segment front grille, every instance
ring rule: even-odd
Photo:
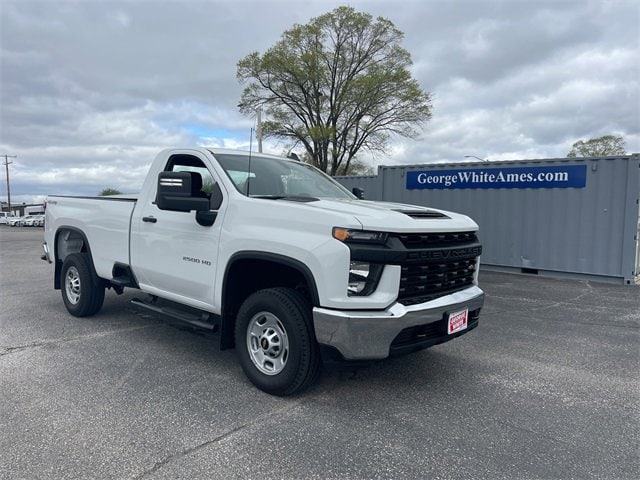
[[[430,248],[435,246],[438,247],[460,245],[477,242],[477,237],[475,232],[452,232],[450,233],[436,233],[414,234],[403,234],[398,236],[407,249]]]
[[[441,296],[465,289],[473,284],[476,266],[476,259],[480,252],[480,248],[475,232],[463,232],[461,233],[438,233],[399,235],[400,239],[409,251],[405,261],[401,263],[401,279],[398,297],[398,301],[404,305],[412,305],[429,301]]]
[[[407,305],[421,303],[446,294],[461,290],[473,284],[476,259],[471,259],[444,263],[410,264],[402,265],[399,298],[400,303]]]

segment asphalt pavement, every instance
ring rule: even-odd
[[[102,311],[92,318],[74,318],[66,312],[59,291],[53,290],[53,267],[40,260],[42,229],[0,227],[0,479],[111,478],[115,479],[236,478],[271,479],[640,479],[640,287],[487,272],[481,270],[481,285],[488,295],[478,328],[451,342],[406,356],[358,368],[326,370],[317,385],[301,395],[287,398],[272,397],[254,388],[244,376],[232,351],[217,351],[215,338],[175,326],[128,303],[137,293],[128,289],[123,296],[109,290]]]

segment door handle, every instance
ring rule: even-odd
[[[145,216],[147,217],[142,217],[142,221],[145,222],[152,223],[156,223],[158,219],[152,216]]]

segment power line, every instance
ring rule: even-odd
[[[7,159],[12,158],[17,158],[17,155],[8,155],[4,154],[6,155],[0,155],[0,157],[4,157],[4,163],[6,170],[7,195],[8,199],[8,207],[10,213],[11,211],[11,203],[10,188],[9,165],[13,163]]]

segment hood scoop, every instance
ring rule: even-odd
[[[412,218],[417,219],[448,219],[451,218],[441,213],[436,211],[424,210],[393,210],[406,215]]]

